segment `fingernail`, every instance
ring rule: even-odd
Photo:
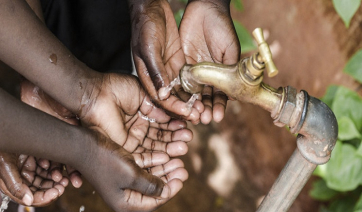
[[[25,194],[22,200],[25,205],[30,206],[32,204],[33,200],[32,196],[28,195],[30,194]]]

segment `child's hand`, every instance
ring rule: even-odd
[[[30,156],[5,153],[0,153],[0,190],[17,203],[30,206],[44,206],[49,204],[63,194],[65,188],[68,184],[69,180],[61,175],[61,170],[62,166],[58,163],[51,164],[47,169],[43,169],[39,164],[34,157]]]
[[[192,137],[192,132],[186,128],[186,123],[182,121],[173,120],[161,109],[155,107],[140,85],[136,77],[130,75],[110,74],[106,74],[96,82],[90,83],[91,89],[87,88],[89,95],[82,98],[82,105],[78,115],[83,125],[87,126],[100,132],[123,147],[127,151],[132,153],[138,148],[144,148],[150,150],[164,151],[173,157],[184,155],[187,151],[187,146],[185,142],[191,141]]]
[[[107,138],[100,134],[96,133],[94,137],[97,141],[90,142],[90,145],[84,148],[84,152],[81,163],[74,164],[95,188],[100,194],[108,205],[116,211],[152,211],[163,204],[174,196],[183,187],[183,182],[188,178],[188,174],[181,160],[175,159],[169,161],[169,157],[166,153],[145,151],[142,153],[137,153],[129,154],[126,150]]]

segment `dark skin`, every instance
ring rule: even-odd
[[[171,9],[169,3],[165,0],[149,1],[129,0],[132,25],[132,40],[131,44],[134,60],[138,75],[144,88],[145,88],[154,103],[158,106],[162,107],[170,113],[185,118],[195,124],[199,123],[200,114],[204,109],[201,102],[196,102],[193,108],[188,109],[185,103],[180,97],[186,100],[191,96],[183,92],[177,92],[178,97],[173,95],[159,96],[159,89],[167,85],[178,76],[179,71],[185,63],[184,55],[182,51],[180,39],[176,23]]]
[[[132,24],[132,49],[136,68],[142,84],[155,103],[171,113],[179,115],[194,123],[198,123],[200,117],[202,123],[209,124],[213,118],[217,123],[223,119],[227,100],[226,95],[221,92],[210,87],[206,87],[203,93],[202,104],[197,101],[192,110],[187,110],[185,104],[190,96],[186,94],[177,86],[175,95],[165,94],[161,90],[166,86],[178,75],[180,70],[185,63],[192,64],[205,61],[228,64],[234,64],[239,61],[240,53],[240,45],[231,19],[229,7],[231,1],[223,0],[209,0],[189,1],[181,22],[180,30],[178,31],[169,3],[165,0],[159,0],[153,1],[129,0]]]
[[[182,48],[185,55],[186,61],[189,64],[193,64],[205,61],[209,62],[220,63],[228,65],[236,64],[240,58],[240,46],[238,38],[236,34],[230,13],[230,1],[222,0],[209,0],[205,1],[197,0],[190,0],[187,5],[183,18],[180,25],[180,33]],[[222,92],[209,86],[206,86],[203,91],[202,98],[205,109],[204,113],[201,114],[201,122],[206,124],[211,122],[212,118],[215,122],[219,122],[223,119],[228,97]]]
[[[1,127],[0,132],[0,146],[3,151],[17,153],[22,152],[26,154],[50,159],[74,166],[93,184],[95,188],[110,206],[116,211],[147,211],[155,209],[176,194],[182,186],[182,182],[188,177],[181,161],[175,160],[170,161],[167,154],[136,150],[131,154],[124,148],[113,142],[98,132],[67,124],[22,103],[0,90],[0,98],[4,101],[0,101],[0,116],[4,119],[0,120]],[[141,168],[150,168],[152,175]]]
[[[144,177],[144,171],[135,171],[134,164],[126,154],[133,152],[136,165],[148,163],[138,162],[137,158],[149,159],[151,165],[157,165],[149,151],[161,151],[166,152],[170,155],[181,155],[187,151],[187,147],[183,141],[192,139],[191,131],[182,128],[186,126],[176,121],[171,121],[169,116],[153,106],[140,88],[137,79],[120,75],[103,75],[92,70],[76,59],[46,28],[33,12],[26,2],[19,0],[7,0],[1,2],[0,9],[0,39],[0,59],[45,91],[55,100],[80,117],[82,124],[98,132],[93,136],[85,136],[98,140],[97,144],[108,144],[94,147],[86,152],[98,151],[97,148],[103,148],[98,157],[111,157],[106,160],[127,160],[119,164],[122,169],[113,166],[113,172],[125,177],[122,185],[134,184],[131,179],[136,180]],[[38,141],[38,136],[48,136],[47,140],[54,135],[48,131],[40,131],[36,124],[31,124],[35,131],[31,131],[24,125],[17,129],[35,136],[29,140],[29,135],[18,138],[11,137],[11,141],[20,140],[18,141],[28,140],[27,144],[18,149],[3,149],[6,151],[23,153],[62,162],[76,167],[96,187],[110,205],[116,210],[122,207],[138,210],[148,210],[164,203],[181,188],[183,180],[187,178],[187,174],[180,163],[162,161],[163,167],[167,167],[169,186],[162,187],[160,183],[136,183],[142,187],[137,190],[149,194],[148,188],[151,184],[157,194],[162,190],[161,196],[166,196],[165,201],[157,201],[153,198],[147,198],[133,191],[121,192],[126,195],[132,195],[131,199],[134,204],[126,203],[113,192],[105,193],[106,189],[105,180],[109,183],[111,179],[105,179],[97,174],[111,173],[100,161],[91,161],[91,165],[75,164],[80,154],[72,155],[79,150],[86,151],[78,141],[84,139],[82,135],[72,139],[72,149],[66,144],[59,144],[66,139],[58,140],[56,145]],[[40,153],[35,151],[22,151],[25,147],[29,147],[30,144],[45,150]],[[138,111],[149,117],[157,117],[156,123],[149,123],[140,116]],[[60,136],[69,136],[68,129],[61,130]],[[52,154],[60,149],[62,154],[60,159]],[[92,173],[92,168],[97,169],[96,174]],[[115,141],[118,145],[111,143],[109,139]],[[159,137],[155,138],[154,135],[166,135]],[[118,152],[110,155],[109,151]],[[166,131],[176,131],[181,133],[171,132],[167,133]],[[125,173],[125,169],[132,173]],[[160,172],[154,172],[160,174],[167,174]],[[45,125],[49,127],[56,125]],[[102,156],[102,152],[107,156]],[[85,157],[81,157],[83,162]],[[134,168],[124,168],[129,166]],[[173,180],[176,176],[178,180]]]

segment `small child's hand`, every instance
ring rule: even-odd
[[[74,165],[87,179],[92,184],[108,205],[116,211],[152,211],[166,202],[174,196],[182,187],[184,181],[189,177],[182,161],[178,159],[170,160],[167,154],[163,152],[154,152],[145,150],[144,152],[130,154],[122,147],[100,134],[95,132],[92,142],[84,148],[81,162],[76,162]]]
[[[138,148],[144,148],[150,150],[162,151],[167,153],[173,157],[184,155],[187,151],[187,146],[185,142],[192,141],[192,132],[186,128],[186,122],[178,120],[173,120],[166,114],[164,110],[157,108],[146,94],[136,77],[130,75],[112,74],[104,74],[102,79],[88,85],[91,89],[88,90],[89,95],[82,98],[82,105],[79,113],[79,117],[83,125],[91,128],[100,132],[123,147],[128,152],[133,153]]]
[[[5,153],[0,153],[0,190],[17,203],[30,206],[44,206],[49,204],[63,194],[65,188],[68,184],[69,180],[60,174],[61,166],[57,163],[51,164],[47,169],[43,169],[38,163],[34,157],[30,156]]]

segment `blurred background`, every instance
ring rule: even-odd
[[[255,211],[257,206],[268,191],[296,147],[295,138],[286,128],[279,128],[274,125],[269,113],[255,106],[238,102],[229,101],[225,118],[221,123],[217,124],[190,126],[194,133],[194,140],[189,143],[189,151],[187,155],[182,157],[190,176],[180,193],[169,202],[156,211],[160,212],[250,212]],[[348,29],[336,11],[331,0],[273,0],[241,0],[240,5],[234,2],[231,7],[232,16],[234,20],[238,22],[250,33],[257,27],[263,28],[268,42],[272,49],[274,61],[279,70],[279,74],[273,78],[265,77],[264,81],[276,88],[289,85],[301,90],[307,90],[310,95],[320,98],[324,95],[328,86],[332,84],[343,85],[353,90],[359,91],[359,83],[342,71],[349,58],[361,47],[362,15],[360,7],[352,19]],[[79,189],[75,189],[69,186],[61,198],[46,208],[37,208],[36,211],[79,211],[83,205],[85,211],[111,211],[90,185],[86,183]],[[296,212],[309,212],[320,211],[326,203],[317,201],[311,198],[309,194],[312,183],[318,178],[314,176],[309,181],[289,211]],[[13,84],[19,81],[18,76],[10,70],[0,73],[1,86],[17,96],[19,88]],[[181,10],[185,5],[184,1],[170,0],[177,17],[183,14]],[[8,211],[17,210],[17,206],[13,203]],[[251,53],[243,53],[242,57],[246,56]]]

